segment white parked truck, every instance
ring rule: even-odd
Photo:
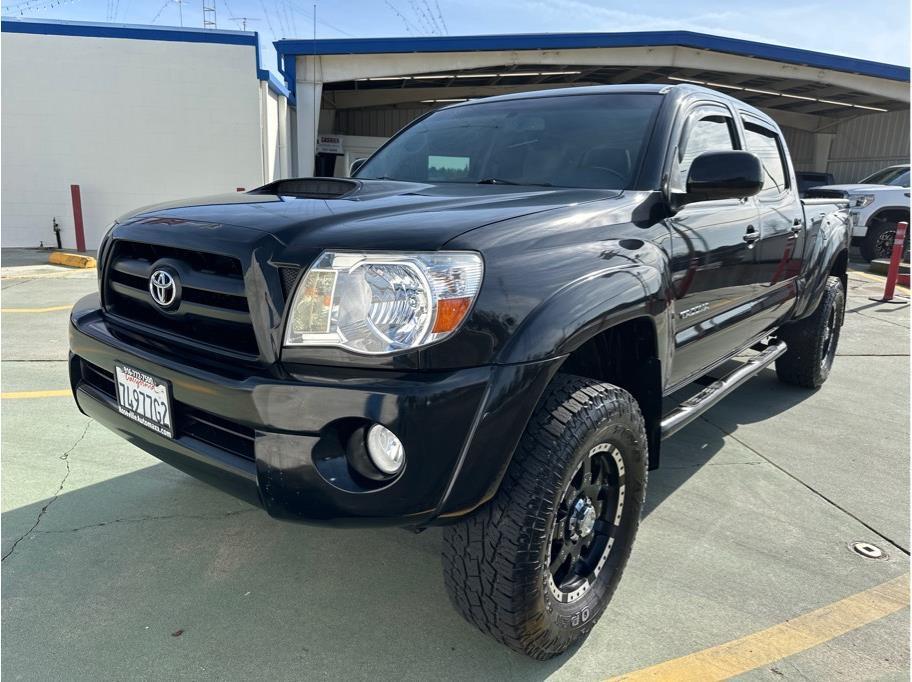
[[[890,257],[895,236],[897,223],[910,220],[910,166],[906,164],[884,168],[854,184],[820,186],[808,190],[808,197],[848,198],[850,205],[850,221],[852,232],[852,244],[859,247],[863,258],[868,261]],[[908,260],[910,239],[907,235],[904,248],[905,260]]]

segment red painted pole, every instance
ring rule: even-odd
[[[900,222],[897,224],[891,257],[883,299],[885,301],[890,301],[893,297],[898,277],[904,243],[908,227],[908,222]]]
[[[86,249],[83,218],[81,202],[80,185],[70,185],[75,228],[76,244],[78,252],[84,252]]]

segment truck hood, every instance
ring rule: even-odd
[[[840,191],[847,194],[868,193],[873,191],[896,190],[904,189],[903,188],[891,185],[867,184],[843,184],[841,185],[832,185],[816,186],[807,191],[810,193],[820,190],[831,192],[834,191]]]
[[[251,192],[213,196],[154,205],[137,210],[118,219],[121,225],[149,223],[169,231],[198,230],[203,225],[214,240],[219,240],[218,228],[245,228],[272,235],[285,246],[298,248],[419,249],[434,250],[466,231],[505,220],[577,204],[620,197],[622,191],[449,183],[437,185],[391,181],[332,181],[349,183],[344,195],[333,197],[280,194],[270,190],[276,183]]]

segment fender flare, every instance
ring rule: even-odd
[[[673,347],[671,317],[673,308],[670,295],[670,271],[652,264],[628,259],[624,264],[615,263],[570,283],[541,304],[516,330],[499,355],[489,390],[448,487],[431,517],[444,519],[465,515],[491,499],[498,490],[527,424],[552,378],[568,355],[601,332],[629,320],[646,317],[653,321],[662,377],[671,363],[662,361]]]
[[[536,308],[515,332],[498,355],[497,364],[510,364],[539,361],[567,355],[594,337],[610,328],[636,318],[648,317],[654,323],[658,358],[665,368],[673,345],[673,328],[672,321],[673,301],[669,271],[643,262],[607,267],[568,284]]]
[[[808,253],[805,258],[806,276],[799,294],[799,298],[792,320],[799,320],[813,313],[816,309],[824,292],[826,280],[838,265],[844,268],[848,261],[848,250],[850,239],[850,229],[847,217],[839,213],[831,213],[820,218],[812,253]]]

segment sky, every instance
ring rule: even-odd
[[[3,16],[175,26],[203,27],[203,3],[216,4],[217,28],[259,31],[263,65],[275,69],[275,54],[270,43],[279,38],[312,38],[314,33],[313,12],[316,4],[316,34],[318,38],[406,36],[410,35],[559,32],[611,32],[661,30],[690,30],[909,66],[910,0],[842,1],[763,0],[755,3],[744,0],[641,0],[637,2],[610,0],[84,0],[2,0]]]

